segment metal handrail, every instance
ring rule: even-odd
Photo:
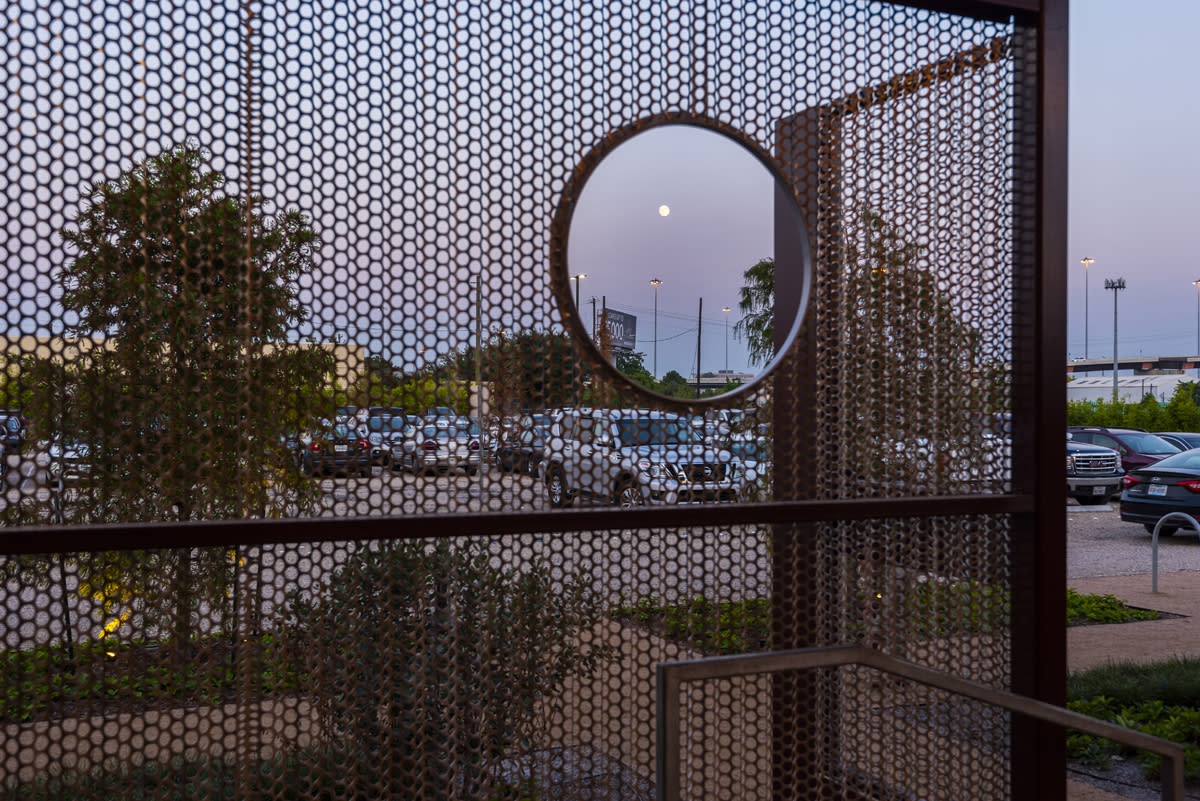
[[[656,669],[656,801],[679,801],[681,789],[680,766],[680,685],[685,682],[859,664],[1010,710],[1030,717],[1104,738],[1159,755],[1164,759],[1162,798],[1166,801],[1184,801],[1184,751],[1178,744],[1030,698],[1018,695],[894,657],[860,645],[842,645],[659,663]]]
[[[1190,515],[1182,512],[1171,512],[1161,517],[1156,524],[1152,533],[1152,592],[1158,593],[1158,553],[1159,531],[1165,521],[1173,519],[1181,519],[1189,523],[1195,532],[1200,536],[1200,522]]]

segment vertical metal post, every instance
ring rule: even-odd
[[[726,306],[721,309],[725,314],[725,362],[724,367],[726,375],[729,372],[728,351],[729,320],[728,315],[732,307]],[[725,377],[728,382],[728,374]]]
[[[1088,279],[1090,266],[1095,260],[1089,257],[1085,257],[1079,261],[1085,266],[1085,350],[1084,359],[1088,360]]]
[[[696,386],[695,395],[697,399],[701,397],[701,359],[703,299],[699,299],[698,315],[697,346]]]
[[[1123,278],[1117,279],[1106,279],[1105,284],[1105,289],[1114,291],[1114,337],[1113,360],[1113,402],[1115,403],[1118,398],[1118,371],[1119,367],[1118,350],[1118,305],[1117,301],[1119,291],[1125,289],[1126,285]]]
[[[1197,347],[1196,354],[1200,357],[1200,279],[1199,279],[1192,282],[1197,289]],[[1197,376],[1200,377],[1200,360],[1196,360],[1197,365],[1196,368]]]
[[[649,282],[654,288],[654,336],[653,359],[653,375],[656,381],[658,377],[657,364],[657,354],[658,332],[657,326],[658,320],[658,290],[663,282],[661,279],[655,278]]]

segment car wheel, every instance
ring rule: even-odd
[[[1105,496],[1087,496],[1083,497],[1078,497],[1077,500],[1080,505],[1088,506],[1093,505],[1099,505],[1107,502],[1108,498]]]
[[[554,508],[563,508],[571,505],[571,500],[568,494],[566,485],[565,476],[561,468],[553,468],[550,473],[546,483],[549,503]]]
[[[479,467],[467,467],[465,469],[466,475],[470,476],[474,476],[478,473]]]
[[[1165,536],[1171,536],[1178,530],[1178,526],[1168,525],[1163,525],[1159,531],[1160,535]],[[1148,533],[1153,534],[1156,524],[1150,524],[1146,523],[1144,527]]]
[[[633,482],[627,480],[618,484],[614,493],[613,500],[614,504],[622,508],[631,508],[644,505],[645,501],[639,487]]]

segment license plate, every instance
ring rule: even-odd
[[[1107,494],[1107,487],[1097,486],[1093,487],[1092,494],[1095,496],[1099,496]]]
[[[334,447],[334,453],[344,453],[348,452],[348,446],[340,445]]]
[[[1146,494],[1153,496],[1166,496],[1168,487],[1165,485],[1150,485]]]

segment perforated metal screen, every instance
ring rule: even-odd
[[[980,6],[980,18],[874,2],[516,3],[13,3],[6,11],[3,187],[5,452],[0,518],[8,529],[0,637],[0,780],[7,798],[637,799],[654,795],[653,665],[663,660],[854,641],[999,687],[1012,688],[1014,610],[1023,602],[1016,554],[1030,533],[1032,428],[1012,423],[1034,411],[1031,368],[1036,132],[1029,103],[1038,67],[1031,19]],[[687,691],[684,794],[689,799],[1007,797],[1013,784],[1010,719],[997,711],[848,668],[809,676],[705,683]],[[695,349],[658,335],[660,287],[644,275],[633,354],[599,330],[563,245],[580,181],[619,136],[670,122],[708,129],[752,150],[785,189],[774,201],[776,274],[755,285],[741,262],[719,275],[684,266],[670,289],[693,299],[721,282],[767,289],[765,307],[709,295],[706,313],[664,311]],[[770,324],[760,339],[780,363],[748,389],[729,370],[730,310]],[[631,236],[611,207],[610,237]]]

